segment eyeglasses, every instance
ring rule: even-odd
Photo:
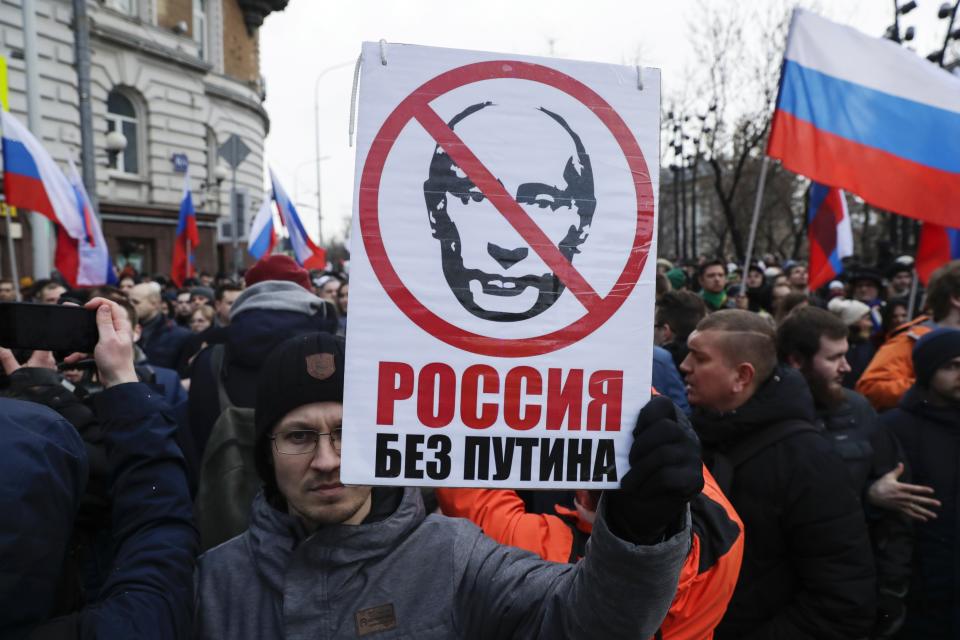
[[[278,453],[285,455],[301,455],[315,453],[321,436],[328,436],[333,449],[338,455],[341,451],[342,437],[342,429],[338,428],[328,433],[323,433],[312,430],[298,430],[279,433],[270,437]]]

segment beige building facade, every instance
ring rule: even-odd
[[[236,179],[241,242],[263,195],[263,144],[270,125],[264,108],[265,84],[259,73],[258,27],[271,11],[283,9],[288,0],[87,0],[90,29],[91,90],[98,197],[103,228],[114,262],[149,274],[168,273],[187,164],[202,242],[195,256],[197,268],[208,272],[229,271],[232,264],[231,171],[217,151],[232,135],[238,135],[251,152],[237,168]],[[35,0],[39,55],[40,139],[62,167],[72,158],[79,166],[80,132],[72,5],[69,0]],[[18,0],[0,0],[0,54],[7,59],[10,112],[27,123],[27,100],[22,7]],[[21,216],[13,228],[21,274],[32,274],[31,227]],[[106,144],[109,131],[123,132],[127,144],[121,152],[109,153]],[[5,255],[3,273],[8,274]]]

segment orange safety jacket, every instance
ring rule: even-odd
[[[876,353],[856,385],[856,390],[867,398],[878,412],[895,408],[903,396],[916,380],[912,359],[912,350],[918,339],[937,327],[928,316],[921,316],[916,319],[897,328]]]
[[[708,470],[704,467],[704,489],[691,503],[693,537],[691,549],[681,571],[677,593],[657,637],[666,640],[709,640],[724,614],[735,588],[742,560],[744,539],[742,522]],[[550,562],[575,562],[581,556],[592,526],[574,510],[556,504],[554,514],[527,513],[524,502],[515,491],[483,489],[437,489],[435,493],[444,515],[470,519],[490,537],[498,542],[531,551]]]

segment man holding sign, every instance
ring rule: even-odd
[[[657,70],[369,43],[364,45],[358,136],[356,204],[351,262],[350,357],[342,344],[326,334],[293,339],[275,350],[261,371],[256,410],[256,458],[264,489],[254,502],[249,531],[210,552],[199,562],[199,638],[406,636],[428,638],[649,638],[655,634],[677,589],[678,575],[692,545],[690,502],[704,487],[698,440],[671,401],[649,400],[658,161],[659,129],[659,75]],[[519,549],[498,545],[465,520],[425,514],[417,485],[603,489],[589,547],[577,565],[551,564]]]
[[[679,573],[691,545],[690,502],[703,486],[698,440],[668,399],[655,398],[639,414],[629,455],[630,467],[619,490],[607,492],[601,500],[586,557],[575,565],[552,563],[515,548],[497,545],[467,520],[425,514],[419,490],[409,488],[344,486],[341,481],[344,357],[343,340],[325,333],[288,339],[271,354],[261,370],[257,393],[255,456],[264,489],[255,499],[249,531],[203,555],[198,566],[195,638],[355,637],[380,632],[423,638],[649,638],[656,632],[676,591]]]

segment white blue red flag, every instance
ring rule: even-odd
[[[106,284],[116,285],[118,281],[98,219],[81,178],[72,160],[69,163],[69,181],[74,193],[76,208],[83,225],[84,233],[81,238],[75,239],[67,237],[58,240],[56,256],[63,259],[55,261],[55,265],[62,275],[74,286],[98,286]]]
[[[32,210],[45,216],[57,225],[57,245],[54,262],[56,267],[71,286],[93,286],[107,283],[112,270],[105,242],[94,212],[79,177],[71,183],[46,150],[27,128],[8,112],[0,112],[0,123],[2,127],[2,151],[4,163],[4,189],[6,202],[10,205]]]
[[[271,254],[276,242],[276,236],[273,221],[273,204],[271,196],[268,192],[264,197],[261,206],[252,223],[248,236],[248,252],[257,260],[266,255]]]
[[[309,237],[298,214],[294,205],[271,169],[270,174],[274,201],[276,202],[282,224],[286,227],[295,256],[296,262],[308,269],[326,269],[326,254],[324,249],[317,247]]]
[[[856,194],[875,206],[907,216],[947,226],[960,226],[956,207],[960,199],[960,79],[892,41],[867,36],[854,29],[827,20],[799,8],[793,14],[782,71],[779,94],[767,150],[769,156],[780,159],[787,169]]]
[[[182,287],[184,281],[194,276],[195,272],[194,259],[194,251],[199,243],[199,236],[196,221],[196,214],[192,199],[190,184],[189,166],[184,176],[184,189],[179,211],[178,223],[173,251],[171,271],[171,279],[178,287]]]
[[[836,278],[843,270],[842,259],[853,255],[853,239],[851,223],[844,195],[842,190],[817,183],[812,183],[809,196],[808,225],[809,259],[809,288],[816,289]]]

